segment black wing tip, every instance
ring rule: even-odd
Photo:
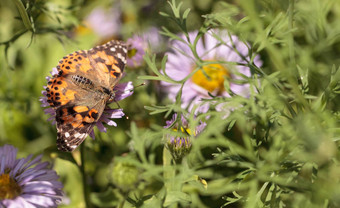
[[[114,39],[109,41],[105,44],[108,44],[119,45],[126,46],[127,45],[125,41],[121,40],[118,40]]]
[[[58,132],[57,143],[56,141],[58,150],[66,152],[71,152],[73,151],[84,141],[88,134],[86,133],[78,133],[80,132],[70,135],[70,134],[66,132],[63,136],[60,132]]]
[[[101,45],[97,46],[97,47],[101,48],[99,47],[109,48],[116,47],[127,49],[127,43],[121,40],[113,40],[109,41]]]
[[[72,152],[77,148],[71,148],[65,145],[57,145],[57,149],[60,151],[67,152]]]
[[[60,151],[67,152],[71,152],[75,150],[78,146],[79,145],[71,145],[63,140],[58,138],[57,141],[57,149]]]

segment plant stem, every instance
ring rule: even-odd
[[[123,208],[125,203],[125,199],[123,199],[119,204],[118,208]]]
[[[173,203],[169,197],[170,196],[172,192],[180,190],[178,184],[175,183],[176,169],[176,162],[174,161],[172,156],[168,149],[165,146],[163,149],[163,163],[164,171],[163,175],[164,179],[164,185],[166,189],[167,193],[166,200],[165,198],[164,205],[167,207],[172,208],[176,208],[178,207],[177,203]]]
[[[295,0],[290,0],[289,3],[288,13],[289,21],[289,26],[288,24],[289,30],[291,30],[292,31],[294,27],[294,6]],[[293,32],[291,32],[289,36],[289,53],[291,62],[295,65],[296,64],[295,59],[294,43],[294,39]]]
[[[80,144],[81,161],[80,168],[82,176],[83,186],[83,191],[84,199],[86,207],[86,208],[90,208],[92,207],[89,199],[89,189],[87,184],[85,168],[85,146],[83,143],[81,146]]]
[[[172,157],[169,151],[165,146],[163,149],[163,163],[164,171],[163,176],[165,180],[165,184],[167,192],[168,191],[172,191],[174,188],[173,179],[175,175],[175,171],[173,167],[172,168],[171,160],[172,162]]]

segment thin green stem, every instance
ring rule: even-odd
[[[289,14],[289,23],[288,27],[291,32],[294,26],[294,6],[295,0],[290,0],[289,2],[289,6],[288,10]],[[289,36],[289,49],[290,61],[295,65],[296,62],[295,61],[294,42],[294,37],[292,31]]]
[[[86,206],[86,208],[90,208],[92,207],[90,202],[89,189],[89,188],[87,184],[85,166],[85,146],[83,143],[80,147],[81,159],[81,163],[80,168],[82,176],[83,186],[83,191],[84,199]]]
[[[173,179],[175,175],[175,170],[171,167],[172,165],[172,156],[168,149],[165,146],[163,149],[163,163],[164,171],[163,176],[165,180],[165,184],[167,192],[168,191],[172,191],[174,188]]]
[[[174,164],[175,162],[169,150],[164,146],[163,151],[163,163],[164,171],[163,175],[165,183],[165,187],[168,194],[174,191],[178,191],[178,186],[175,182],[176,170],[176,164]],[[170,198],[169,200],[169,195],[167,195],[167,196],[164,203],[165,205],[169,205],[170,208],[178,208],[177,203],[172,203]]]
[[[123,197],[123,199],[120,203],[118,207],[119,208],[123,208],[125,203],[125,199]]]

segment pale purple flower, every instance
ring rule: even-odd
[[[151,27],[140,35],[134,35],[130,38],[127,40],[128,50],[127,61],[127,65],[130,67],[137,67],[141,66],[144,62],[143,57],[144,56],[146,51],[153,52],[151,53],[158,52],[159,52],[164,44],[164,42],[162,38],[159,33],[158,29],[154,27]]]
[[[110,126],[117,126],[116,122],[115,122],[111,119],[117,119],[122,118],[125,114],[123,113],[123,109],[112,109],[108,106],[107,105],[101,116],[98,120],[96,124],[97,128],[102,132],[106,132],[107,129],[104,127],[103,123],[105,123]],[[132,82],[128,82],[126,83],[119,83],[115,86],[113,90],[115,94],[114,99],[110,102],[117,102],[126,98],[133,94],[133,90],[134,88]],[[51,117],[47,119],[53,123],[51,124],[55,124],[55,119],[56,113],[55,109],[52,108],[47,101],[46,92],[47,91],[42,91],[43,96],[39,99],[41,103],[41,107],[50,107],[45,109],[44,110],[45,114],[49,114]],[[56,74],[57,76],[58,72],[54,67],[51,73],[53,77]],[[94,133],[94,132],[93,128],[89,134],[93,139],[95,138]],[[52,78],[50,77],[46,77],[47,82]],[[44,89],[46,89],[46,86],[44,86]]]
[[[160,35],[159,30],[158,28],[154,27],[150,27],[149,29],[142,33],[142,35],[141,35],[143,39],[147,44],[148,46],[148,51],[155,53],[161,52],[166,44],[164,38]]]
[[[128,47],[127,62],[127,66],[132,67],[137,67],[142,65],[143,61],[143,57],[147,48],[147,44],[144,39],[141,36],[135,35],[134,36],[128,39],[127,42]]]
[[[234,81],[241,80],[245,81],[245,77],[250,77],[251,73],[249,67],[240,64],[246,64],[250,60],[248,47],[235,36],[230,37],[226,31],[218,30],[210,30],[197,41],[196,50],[198,56],[203,62],[203,66],[191,77],[185,83],[182,92],[182,107],[191,110],[194,105],[199,105],[198,112],[206,112],[209,108],[209,104],[201,99],[211,99],[209,93],[215,96],[228,97],[232,96],[224,89],[224,79],[230,80],[229,85],[230,89],[234,94],[246,97],[250,95],[250,84],[239,84]],[[167,52],[168,60],[166,64],[165,73],[174,80],[179,81],[187,77],[191,72],[197,68],[198,59],[193,53],[187,44],[175,39],[172,43],[173,52]],[[162,82],[163,87],[167,92],[170,99],[174,101],[182,85]],[[190,32],[188,41],[182,34],[184,40],[193,43],[198,33],[199,32]],[[257,55],[254,60],[254,64],[257,66],[262,66],[262,62]]]
[[[44,109],[45,114],[48,114],[52,117],[48,118],[48,121],[52,121],[52,124],[55,124],[55,117],[56,113],[54,109],[52,108],[48,108]],[[42,98],[41,96],[39,100],[42,104],[41,105],[41,107],[49,107],[50,105],[47,101],[47,96],[46,98],[47,93],[46,90],[41,91],[41,92],[43,96]],[[45,79],[46,79],[48,83],[53,76],[58,74],[58,70],[55,68],[53,68],[51,72],[51,78],[50,76],[46,76]],[[44,86],[42,87],[45,89],[48,87]]]
[[[207,124],[203,122],[199,122],[201,123],[195,127],[194,132],[191,132],[188,121],[187,120],[182,114],[180,122],[176,122],[177,116],[177,114],[174,114],[171,120],[167,121],[166,122],[166,126],[163,127],[166,128],[171,128],[173,132],[169,132],[165,135],[167,147],[175,159],[179,159],[183,157],[190,152],[192,144],[191,139],[192,136],[195,137],[199,135],[202,132],[206,125]]]
[[[0,207],[14,208],[25,207],[35,208],[36,207],[56,207],[60,203],[63,196],[62,190],[63,186],[61,182],[57,181],[59,177],[55,171],[50,168],[50,164],[47,162],[41,162],[42,155],[33,158],[32,154],[25,158],[17,159],[17,149],[10,145],[5,145],[0,147]]]
[[[121,10],[119,4],[114,7],[109,9],[105,9],[101,7],[96,8],[87,16],[86,20],[87,26],[91,28],[98,36],[104,39],[106,39],[116,35],[121,31]]]
[[[117,102],[126,98],[132,95],[133,93],[134,86],[133,86],[132,82],[129,82],[125,83],[121,83],[117,84],[114,88],[115,96],[113,100],[115,102]]]

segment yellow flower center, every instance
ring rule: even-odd
[[[17,184],[15,180],[10,177],[9,174],[3,174],[1,175],[0,176],[0,200],[7,199],[13,199],[19,195],[20,195],[21,191],[21,187]]]
[[[137,52],[137,49],[135,48],[131,48],[133,49],[128,50],[127,55],[130,59],[131,58],[135,56]]]
[[[185,128],[181,127],[181,132],[183,133],[187,133],[185,134],[191,135],[191,130],[189,128]],[[173,131],[177,132],[178,131],[175,127],[173,130]]]
[[[211,93],[216,92],[217,94],[221,94],[224,90],[224,81],[225,77],[231,77],[227,68],[220,64],[210,64],[204,66],[193,75],[191,79],[194,83],[210,92]]]
[[[94,31],[91,29],[91,25],[88,22],[84,21],[83,24],[80,25],[75,28],[74,27],[74,32],[78,35],[85,35],[92,34],[90,33]]]

